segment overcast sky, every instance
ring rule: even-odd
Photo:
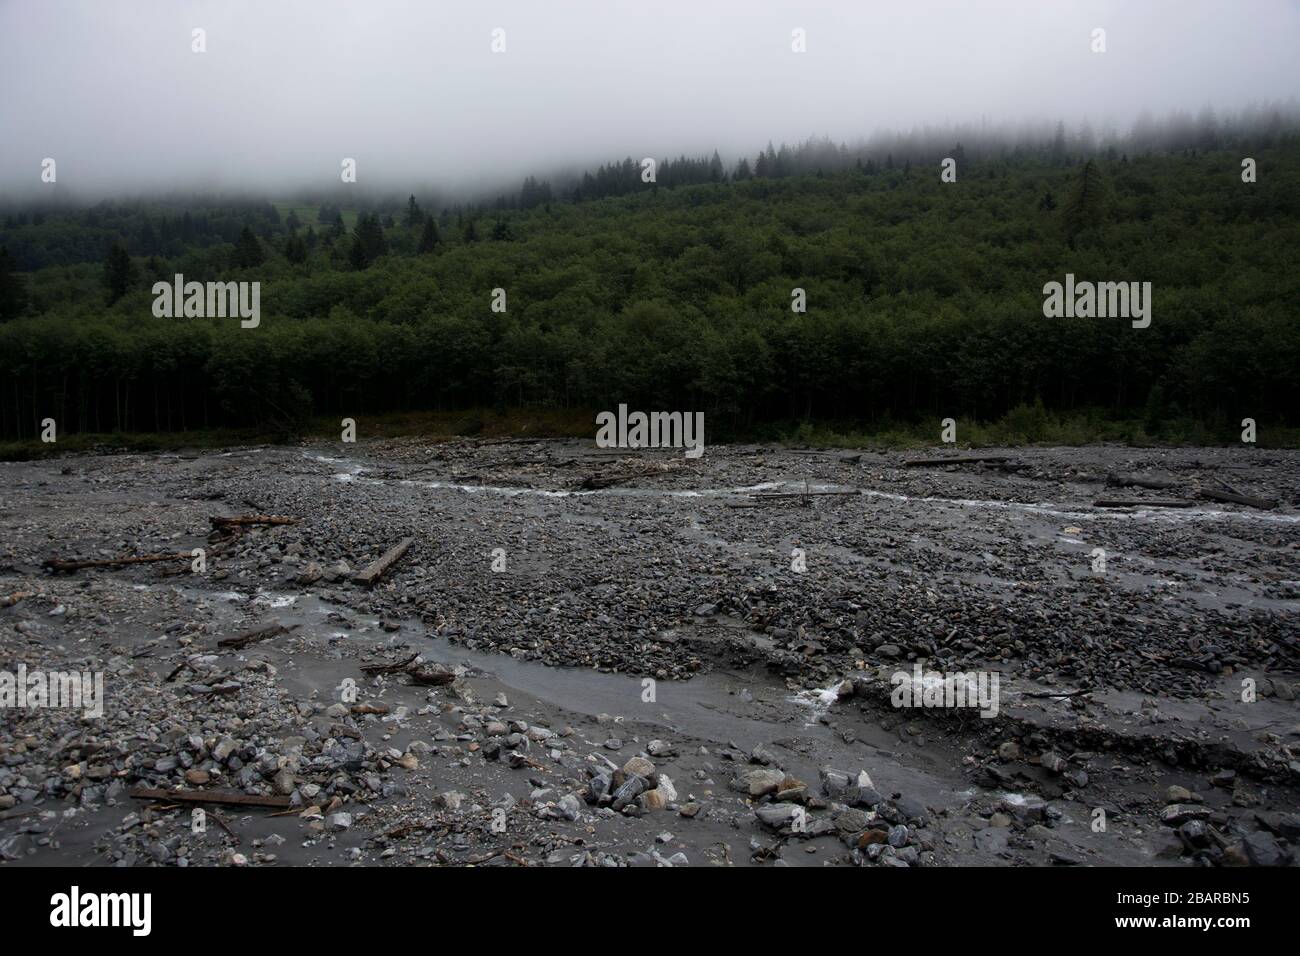
[[[947,0],[824,0],[792,4],[762,0],[166,0],[0,0],[0,192],[13,197],[40,188],[40,161],[55,157],[59,186],[81,195],[160,188],[333,187],[344,156],[356,158],[359,183],[380,188],[470,185],[622,156],[697,154],[718,148],[729,158],[766,144],[823,135],[850,141],[880,129],[950,122],[1064,118],[1127,127],[1139,110],[1223,108],[1300,96],[1300,4],[1293,0]],[[1091,53],[1091,31],[1105,28],[1107,52]],[[806,54],[792,53],[792,29],[806,30]],[[193,29],[206,30],[206,53],[191,50]],[[505,53],[491,52],[495,28],[505,30]]]

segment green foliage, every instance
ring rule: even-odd
[[[349,251],[348,260],[353,269],[360,271],[366,269],[377,259],[387,253],[387,246],[382,226],[376,213],[359,217],[354,233],[353,241]]]
[[[139,279],[139,271],[123,245],[115,241],[110,248],[103,265],[103,283],[108,293],[108,303],[112,305],[122,298]]]
[[[29,298],[26,285],[26,277],[16,271],[16,264],[6,248],[0,246],[0,321],[16,318],[25,311]]]
[[[260,266],[265,259],[265,254],[259,241],[249,226],[245,226],[242,230],[236,244],[232,258],[232,266],[237,269]]]
[[[1083,164],[1076,182],[1062,211],[1066,238],[1073,250],[1077,236],[1085,230],[1099,228],[1104,221],[1107,198],[1107,188],[1097,164],[1091,159]]]
[[[408,227],[413,227],[421,224],[424,217],[417,202],[413,194],[409,198],[404,223]]]
[[[299,265],[303,263],[307,260],[308,250],[305,240],[295,234],[290,236],[286,241],[285,246],[285,258],[292,264]]]
[[[426,217],[417,250],[418,254],[423,255],[434,252],[441,241],[439,230],[436,220],[431,215]]]
[[[1265,442],[1300,411],[1300,271],[1300,145],[1281,139],[1240,149],[1091,159],[1091,171],[1041,155],[966,160],[956,184],[940,184],[937,165],[870,160],[816,175],[799,151],[766,149],[743,176],[717,175],[711,159],[679,168],[702,182],[644,184],[637,164],[591,179],[622,193],[578,202],[562,200],[534,179],[527,202],[495,209],[454,209],[384,232],[381,218],[409,211],[409,200],[360,209],[350,238],[338,206],[280,206],[324,225],[294,244],[271,204],[107,204],[13,224],[0,239],[22,271],[29,303],[21,311],[0,303],[0,438],[33,439],[43,416],[54,416],[62,434],[231,427],[294,433],[303,417],[496,407],[702,410],[721,435],[835,424],[836,434],[934,437],[944,416],[971,424],[962,440],[1049,441],[1083,435],[1172,442],[1227,434],[1244,416],[1259,420]],[[230,319],[159,319],[152,316],[148,283],[180,271],[194,281],[228,280],[247,230],[265,259],[239,278],[262,282],[261,326],[246,330]],[[1152,282],[1152,326],[1135,330],[1125,319],[1045,319],[1041,289],[1069,271],[1081,280]],[[1252,185],[1239,181],[1239,155],[1254,155],[1267,173]],[[491,289],[508,290],[508,312],[490,311]],[[807,291],[807,314],[790,311],[794,287]],[[141,283],[127,248],[152,262]],[[1079,224],[1075,249],[1065,241],[1061,219]],[[104,309],[98,286],[111,274],[111,305]],[[482,219],[497,241],[480,241],[475,222]],[[157,249],[136,247],[149,225]],[[0,291],[20,273],[0,269]],[[96,264],[110,241],[112,269]],[[1055,211],[1042,200],[1068,196]]]

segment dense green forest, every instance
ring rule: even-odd
[[[491,202],[426,208],[417,197],[345,208],[339,201],[173,200],[102,202],[88,208],[10,209],[0,238],[0,437],[34,439],[47,416],[65,433],[267,426],[289,434],[310,416],[493,407],[704,410],[714,435],[738,435],[772,423],[847,422],[863,431],[946,416],[991,421],[1019,409],[1142,419],[1154,436],[1164,422],[1187,417],[1223,431],[1244,418],[1294,426],[1300,416],[1300,136],[1276,131],[1252,143],[1071,155],[1059,145],[997,153],[954,147],[924,161],[909,154],[865,159],[821,143],[765,152],[725,169],[717,156],[661,164],[657,183],[645,183],[632,160],[608,165],[561,188],[529,176],[518,194]],[[1044,318],[1043,285],[1068,273],[1080,280],[1153,283],[1152,322],[1142,330],[1121,318]],[[154,317],[152,285],[177,273],[188,280],[261,282],[261,325],[245,330],[236,319]],[[939,159],[957,157],[957,182],[941,183]],[[1242,182],[1242,156],[1256,159],[1258,182]],[[806,313],[791,311],[794,289],[806,290]],[[504,311],[493,311],[494,289],[505,290]]]

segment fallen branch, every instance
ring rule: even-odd
[[[616,465],[591,475],[581,481],[578,487],[584,490],[598,490],[638,478],[678,471],[687,466],[688,460],[683,458],[671,458],[665,460],[649,456],[629,457],[624,450],[622,460]]]
[[[1202,489],[1200,493],[1202,497],[1219,502],[1233,503],[1263,510],[1272,510],[1277,506],[1278,502],[1274,500],[1264,499],[1228,492],[1222,492],[1209,489]]]
[[[46,809],[45,807],[33,807],[29,808],[12,809],[0,813],[0,821],[4,821],[34,815],[39,813]]]
[[[299,520],[293,517],[270,515],[248,515],[232,517],[214,516],[209,518],[210,523],[214,529],[223,530],[253,526],[271,526],[296,524]]]
[[[43,566],[54,572],[72,572],[89,568],[106,568],[126,565],[177,560],[189,561],[193,558],[190,552],[178,552],[135,556],[124,556],[112,559],[80,560],[48,558],[43,562]]]
[[[237,834],[231,828],[222,817],[221,815],[214,810],[210,814],[214,820],[232,839],[236,845],[240,845],[241,841]]]
[[[850,491],[829,491],[807,492],[767,493],[750,495],[750,497],[757,500],[774,499],[783,499],[813,497],[832,497],[855,496],[860,495],[860,491],[854,490]]]
[[[903,462],[903,467],[927,467],[984,463],[1005,463],[1013,460],[1011,456],[997,455],[986,455],[984,456],[972,456],[907,460]]]
[[[353,578],[353,582],[367,586],[374,586],[393,565],[403,556],[413,543],[413,538],[403,538],[397,545],[391,548],[377,560],[364,569],[356,573]]]
[[[204,803],[280,809],[287,809],[290,805],[290,797],[255,795],[226,791],[195,791],[171,790],[137,787],[131,790],[129,794],[133,799],[167,801],[174,801],[184,803]]]
[[[418,652],[413,654],[408,658],[400,662],[385,664],[374,664],[362,665],[361,669],[364,673],[371,674],[380,674],[404,671],[414,662],[419,655]]]
[[[1149,508],[1189,508],[1195,506],[1196,501],[1185,499],[1100,499],[1093,502],[1094,507],[1105,508],[1124,508],[1128,507]]]
[[[1140,487],[1155,490],[1166,490],[1178,487],[1179,483],[1177,481],[1137,475],[1129,475],[1110,473],[1107,477],[1107,484],[1115,486],[1129,486]]]
[[[436,665],[429,666],[413,667],[407,670],[414,683],[423,685],[438,686],[449,684],[455,680],[455,672]]]
[[[433,823],[406,823],[392,828],[369,838],[373,840],[399,838],[411,832],[422,832],[433,830],[437,825]],[[446,836],[451,830],[444,827],[436,837]]]
[[[186,658],[173,670],[166,677],[164,682],[172,682],[183,671],[190,667],[191,663],[189,658]]]
[[[218,641],[218,647],[235,649],[242,648],[252,643],[281,635],[290,631],[299,625],[287,627],[277,621],[268,625],[248,631],[235,637],[228,638]]]
[[[1240,494],[1240,491],[1235,487],[1216,477],[1212,479],[1215,483],[1219,485],[1222,490],[1234,494]]]

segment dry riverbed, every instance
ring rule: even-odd
[[[103,716],[55,706],[0,709],[0,865],[963,865],[1294,865],[1300,855],[1300,453],[1254,449],[1025,449],[983,452],[1006,461],[905,468],[906,454],[713,446],[697,461],[677,453],[613,454],[573,441],[394,441],[155,455],[102,454],[0,465],[0,673],[73,671],[103,674]],[[962,707],[895,708],[891,676],[920,664],[926,671],[997,674],[997,715]],[[52,572],[43,562],[160,555],[163,560]],[[407,537],[411,544],[370,588],[353,576]],[[1181,508],[1094,506],[1113,499],[1180,499]],[[1275,500],[1270,510],[1212,499],[1230,494]],[[238,516],[283,516],[293,523],[213,524]],[[267,805],[194,803],[218,794]],[[1169,489],[1117,486],[1128,475]],[[237,646],[220,642],[279,624]]]

